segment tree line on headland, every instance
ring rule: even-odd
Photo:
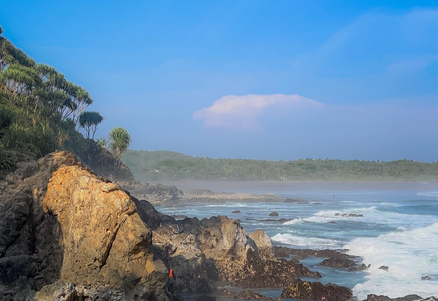
[[[122,128],[116,128],[110,131],[108,144],[105,140],[95,143],[94,138],[99,125],[104,120],[99,112],[86,111],[87,107],[93,103],[93,99],[85,89],[69,81],[53,67],[37,63],[3,36],[3,30],[0,25],[0,170],[13,169],[17,160],[15,152],[31,154],[36,157],[41,157],[56,150],[67,150],[73,153],[86,163],[92,160],[102,147],[108,147],[119,162],[121,155],[127,148],[131,139],[128,132]],[[85,137],[80,133],[81,129],[85,133]]]
[[[122,160],[130,169],[136,179],[142,182],[153,181],[180,180],[188,179],[193,180],[215,180],[256,181],[271,180],[275,181],[318,180],[347,181],[433,181],[438,180],[438,162],[431,163],[408,160],[401,160],[385,162],[381,161],[367,161],[353,160],[347,161],[339,160],[319,159],[315,160],[309,159],[289,161],[275,161],[240,159],[215,159],[199,157],[193,157],[170,151],[137,151],[129,150],[123,155]]]

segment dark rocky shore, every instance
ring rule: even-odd
[[[0,300],[69,300],[73,301],[96,300],[181,300],[181,293],[194,293],[203,294],[199,300],[213,300],[212,294],[226,298],[249,299],[270,299],[250,290],[250,288],[283,288],[282,298],[345,300],[353,297],[350,289],[332,284],[324,285],[318,282],[301,281],[300,277],[320,278],[319,273],[310,270],[298,261],[304,257],[315,256],[323,258],[322,265],[338,268],[360,269],[353,257],[334,251],[295,250],[273,247],[270,238],[261,230],[248,234],[238,221],[222,216],[212,217],[208,219],[186,218],[178,220],[157,212],[151,203],[134,197],[120,186],[98,176],[78,162],[72,154],[64,152],[50,154],[39,160],[30,162],[8,175],[6,180],[0,182]],[[181,193],[175,188],[149,187],[152,197],[175,198]],[[234,293],[217,289],[219,281],[229,283],[242,289]],[[176,276],[175,292],[171,291],[167,284],[168,269],[173,269]],[[368,301],[389,301],[381,296],[369,295]],[[139,183],[129,182],[125,187],[139,187]]]

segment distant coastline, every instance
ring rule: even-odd
[[[301,191],[307,190],[322,191],[334,191],[338,192],[355,190],[362,191],[382,191],[405,190],[414,190],[428,192],[434,192],[438,195],[438,182],[411,182],[395,181],[391,182],[379,181],[374,182],[368,181],[234,181],[207,181],[182,180],[178,181],[149,181],[151,185],[161,184],[166,185],[173,185],[185,192],[194,189],[208,189],[215,192],[238,193],[249,193],[262,195],[268,193],[272,193],[278,195],[284,193],[289,194],[294,191],[299,196]]]
[[[128,166],[136,179],[141,182],[177,181],[184,180],[209,181],[273,181],[288,182],[315,181],[346,182],[434,182],[438,181],[438,162],[421,162],[409,160],[386,161],[371,161],[351,160],[347,161],[326,159],[309,159],[289,161],[276,161],[241,159],[216,159],[188,156],[180,153],[168,151],[138,151],[128,150],[122,158],[123,163]]]

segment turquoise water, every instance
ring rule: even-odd
[[[283,187],[277,191],[260,191],[260,187],[255,188],[254,193],[273,192],[285,197],[298,197],[309,200],[309,204],[300,204],[276,202],[270,203],[255,203],[229,202],[220,204],[194,205],[183,207],[157,207],[159,211],[168,214],[181,214],[191,217],[206,218],[216,215],[225,215],[231,218],[240,219],[242,225],[249,233],[257,229],[263,229],[271,238],[274,244],[298,248],[325,249],[349,249],[350,254],[360,256],[365,264],[371,264],[371,268],[365,272],[348,272],[344,270],[319,267],[320,258],[309,258],[302,262],[311,269],[319,271],[323,276],[319,281],[326,283],[335,283],[352,288],[358,299],[364,299],[368,293],[383,294],[393,297],[397,297],[415,293],[424,297],[438,294],[438,192],[425,189],[421,186],[406,190],[376,189],[353,190],[343,189],[316,189],[308,188],[288,191]],[[278,290],[268,290],[269,295],[278,297]],[[265,221],[269,219],[278,220],[282,218],[289,219],[285,222]],[[390,266],[388,272],[378,269],[382,265]],[[273,210],[279,213],[278,217],[268,216]],[[424,276],[430,276],[431,280],[420,280]],[[235,210],[240,210],[239,215],[231,212]],[[347,214],[361,215],[352,217]]]

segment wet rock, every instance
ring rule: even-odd
[[[235,210],[231,212],[235,214],[239,214],[242,212],[239,210]]]
[[[272,300],[272,298],[265,296],[256,292],[254,292],[250,290],[242,290],[244,291],[240,291],[234,298],[235,299],[254,300]]]
[[[216,301],[217,298],[212,296],[203,295],[198,297],[194,300],[197,301]]]
[[[274,217],[274,216],[278,216],[280,215],[276,212],[271,212],[269,215],[269,216]]]
[[[421,277],[421,280],[432,280],[432,277],[428,276],[425,276]]]
[[[371,265],[372,264],[366,265],[362,263],[361,265],[356,267],[352,267],[348,268],[348,271],[362,271],[368,269]]]
[[[323,266],[335,268],[351,268],[356,266],[356,262],[348,257],[347,255],[341,254],[324,260],[318,265]]]
[[[308,268],[299,263],[297,263],[293,260],[280,259],[278,260],[263,260],[251,251],[248,251],[247,267],[245,269],[246,278],[236,281],[235,285],[245,288],[250,288],[283,287],[287,285],[296,277],[300,277],[321,278],[321,275],[317,272],[310,271]]]
[[[386,271],[390,270],[389,269],[389,267],[387,266],[380,266],[379,269]]]
[[[409,301],[424,300],[421,296],[415,295],[408,295],[404,297],[396,298],[390,298],[386,296],[382,295],[369,294],[367,297],[368,298],[363,301]]]
[[[305,204],[309,204],[309,201],[304,199],[296,198],[288,198],[284,200],[283,203],[288,203]]]
[[[283,298],[291,298],[302,299],[319,300],[323,299],[326,300],[341,301],[350,299],[353,295],[351,290],[345,287],[339,286],[332,284],[323,285],[319,282],[315,282],[303,281],[299,279],[295,279],[293,282],[283,289],[281,296]]]
[[[353,258],[353,256],[351,256],[347,255],[335,250],[323,250],[301,249],[293,249],[291,248],[274,246],[273,248],[274,254],[278,257],[286,257],[284,256],[286,253],[288,257],[290,255],[294,257],[301,260],[306,258],[310,256],[315,257],[329,258],[341,256],[348,256],[349,258]],[[278,256],[278,255],[282,255],[283,256]]]

